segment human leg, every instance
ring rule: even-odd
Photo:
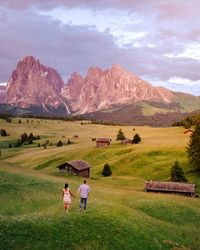
[[[80,199],[80,211],[81,211],[83,204],[83,200],[85,199],[81,198]]]
[[[86,210],[87,206],[87,198],[84,198],[84,210]]]

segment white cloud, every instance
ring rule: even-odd
[[[147,33],[141,30],[142,31],[127,30],[127,26],[136,25],[143,21],[142,20],[137,13],[130,13],[127,11],[112,10],[96,11],[95,12],[89,9],[81,9],[75,8],[71,9],[63,8],[56,8],[51,10],[45,11],[44,10],[39,12],[41,15],[48,16],[52,18],[52,20],[61,22],[62,24],[66,24],[74,26],[88,26],[89,29],[95,29],[100,32],[106,32],[114,37],[114,41],[118,47],[124,48],[128,44],[132,44],[133,47],[142,47],[143,45],[138,42],[136,39],[144,37]]]
[[[165,54],[166,57],[173,58],[190,58],[195,60],[199,60],[200,62],[200,43],[194,42],[186,45],[185,44],[185,48],[183,52],[176,54]]]
[[[177,77],[171,77],[168,81],[169,83],[173,83],[179,85],[185,85],[192,86],[196,85],[200,87],[200,80],[194,81],[193,81],[189,79]]]

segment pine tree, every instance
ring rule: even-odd
[[[119,129],[116,140],[124,140],[125,138],[125,136],[122,130],[123,129]]]
[[[29,139],[33,139],[34,138],[32,132],[31,132],[28,138]]]
[[[58,144],[57,142],[57,147],[59,147],[63,145],[61,140],[59,140]]]
[[[171,176],[170,180],[176,182],[185,182],[187,181],[182,168],[179,166],[179,162],[177,160],[172,167],[171,170]]]
[[[200,171],[200,122],[198,122],[195,127],[195,131],[190,135],[190,138],[189,143],[186,149],[187,151],[190,164],[199,171]]]
[[[112,174],[111,168],[110,168],[109,164],[105,164],[102,172],[102,175],[106,177],[107,176],[111,176]]]
[[[141,140],[140,136],[138,135],[140,134],[135,134],[133,138],[132,142],[136,144],[140,142]]]

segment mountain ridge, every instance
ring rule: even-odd
[[[102,70],[98,67],[90,67],[85,77],[82,76],[75,71],[65,84],[59,73],[54,69],[43,65],[32,56],[28,56],[18,63],[9,80],[6,89],[6,96],[2,97],[4,103],[7,103],[17,107],[24,108],[30,112],[38,114],[61,115],[97,114],[97,117],[105,117],[99,113],[111,109],[109,118],[112,120],[114,116],[120,117],[116,112],[116,107],[122,106],[121,112],[128,114],[124,108],[127,106],[130,113],[134,114],[135,110],[135,106],[140,107],[143,116],[148,115],[148,110],[152,109],[150,113],[152,114],[152,110],[165,114],[167,113],[166,110],[170,112],[180,112],[189,114],[200,108],[200,97],[196,97],[186,93],[175,92],[161,86],[155,87],[149,83],[132,74],[118,64],[113,64],[111,69]],[[144,102],[148,102],[148,109],[143,113],[144,107]],[[155,103],[157,103],[158,109],[155,108]],[[131,111],[131,107],[133,107],[134,112]],[[92,118],[96,119],[96,115]],[[176,106],[176,109],[172,108]]]

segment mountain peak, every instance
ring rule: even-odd
[[[61,92],[61,88],[65,85],[61,77],[56,70],[47,67],[43,65],[37,60],[32,56],[26,56],[23,60],[18,63],[16,70],[14,70],[8,82],[6,90],[6,97],[5,102],[18,106],[23,107],[27,107],[31,105],[36,105],[38,106],[42,104],[46,104],[54,106],[58,105],[60,101],[59,94]]]
[[[71,99],[71,103],[72,111],[79,113],[87,113],[108,108],[113,105],[117,105],[138,102],[136,101],[154,100],[158,100],[163,101],[170,102],[173,94],[170,90],[166,90],[158,89],[150,84],[135,76],[130,73],[118,64],[113,64],[111,69],[103,71],[97,67],[91,67],[88,71],[86,77],[81,80],[80,78],[75,79],[73,76],[69,81],[62,95],[67,99]]]

